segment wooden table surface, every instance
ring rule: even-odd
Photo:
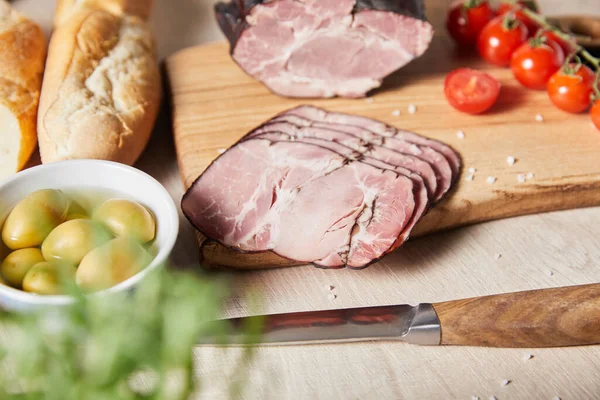
[[[301,267],[234,274],[234,293],[225,312],[228,317],[256,312],[249,299],[259,300],[260,311],[268,313],[403,303],[430,302],[521,290],[600,282],[600,207],[522,217],[483,224],[412,241],[375,268],[359,271],[330,271]],[[254,399],[400,399],[405,398],[446,399],[495,398],[502,399],[600,399],[600,347],[549,349],[545,350],[421,347],[389,342],[259,348],[250,367],[242,397]],[[212,0],[156,0],[153,22],[161,58],[185,47],[222,38],[212,17]],[[164,107],[151,142],[137,166],[159,179],[179,203],[184,186],[179,176],[167,111]],[[227,398],[234,368],[241,361],[239,349],[200,348],[195,350],[197,358],[197,377],[204,384],[199,398]],[[183,218],[180,236],[172,258],[175,265],[182,267],[197,267],[197,248],[191,228]],[[596,0],[540,0],[544,13],[555,14],[571,12],[600,15],[600,3]],[[46,0],[16,0],[15,5],[50,31],[53,2]],[[450,0],[427,0],[429,8],[445,8]],[[337,299],[329,300],[326,285],[334,285]]]

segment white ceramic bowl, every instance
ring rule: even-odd
[[[142,204],[150,209],[156,218],[157,226],[156,238],[154,243],[158,251],[156,256],[147,268],[125,281],[106,290],[95,293],[94,296],[101,296],[133,288],[152,270],[164,266],[177,238],[179,226],[178,212],[175,204],[166,189],[156,180],[142,171],[119,163],[97,160],[70,160],[37,166],[21,172],[0,183],[0,220],[2,224],[14,206],[28,194],[39,189],[72,189],[81,190],[87,188],[95,190],[102,189],[118,193],[124,197]],[[49,306],[66,305],[74,300],[68,296],[47,296],[37,295],[0,285],[0,307],[8,310],[19,311],[30,311]]]

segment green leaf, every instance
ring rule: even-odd
[[[226,282],[213,277],[205,278],[189,273],[160,271],[148,275],[135,291],[98,296],[86,296],[72,285],[66,289],[77,301],[71,306],[27,314],[0,314],[0,324],[8,333],[0,338],[0,362],[8,363],[10,370],[15,372],[16,381],[0,378],[0,398],[13,399],[73,400],[144,399],[186,399],[199,385],[193,378],[193,347],[201,337],[222,338],[228,333],[228,324],[217,320],[228,291]],[[261,327],[260,322],[253,322],[247,327],[248,343],[256,343]],[[246,350],[245,361],[249,359],[252,350]],[[20,386],[22,394],[11,389]]]

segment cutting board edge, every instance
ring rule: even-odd
[[[260,253],[243,253],[227,247],[209,238],[196,231],[197,236],[200,247],[200,256],[201,262],[205,267],[219,269],[241,269],[245,270],[260,269],[268,269],[306,265],[304,263],[286,259],[268,251]],[[563,211],[575,208],[584,208],[600,206],[600,178],[596,184],[592,184],[589,188],[576,192],[589,197],[583,200],[579,196],[577,206],[567,201],[560,203],[553,202],[542,206],[538,204],[525,208],[521,208],[521,212],[515,211],[508,211],[502,214],[483,216],[479,219],[465,220],[461,223],[453,225],[441,226],[436,228],[422,229],[416,228],[415,233],[411,238],[419,238],[427,235],[446,232],[481,223],[516,217],[525,216],[545,212]],[[522,198],[521,201],[527,203],[528,198]],[[492,201],[488,203],[490,207],[496,202]]]

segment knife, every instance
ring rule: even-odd
[[[510,293],[430,304],[384,306],[290,313],[230,319],[233,329],[223,342],[214,338],[203,339],[199,344],[242,345],[255,344],[280,345],[387,340],[398,340],[421,345],[453,345],[520,348],[551,347],[600,344],[600,284],[584,285]],[[263,330],[257,341],[249,343],[241,327],[248,326],[258,318],[263,321]]]

